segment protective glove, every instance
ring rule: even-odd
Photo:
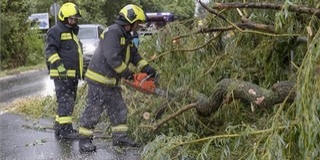
[[[151,77],[154,78],[156,78],[157,75],[156,70],[149,65],[147,65],[141,69],[141,72],[145,73]]]
[[[59,78],[62,79],[66,79],[67,77],[67,72],[63,64],[60,64],[57,68],[59,74]]]
[[[133,80],[134,79],[133,72],[131,71],[127,68],[126,70],[122,72],[121,76],[125,79],[129,80]]]

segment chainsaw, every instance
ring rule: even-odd
[[[130,86],[143,93],[151,94],[156,95],[162,96],[171,101],[168,102],[172,102],[174,99],[174,94],[170,93],[166,90],[158,88],[156,84],[157,80],[156,78],[153,78],[145,73],[136,73],[135,72],[133,81],[125,80],[124,82]],[[155,119],[159,119],[166,110],[167,106],[167,102],[156,109],[155,115]],[[149,113],[148,112],[144,112],[148,114],[145,115],[149,115]],[[149,118],[144,118],[147,119]]]
[[[156,84],[157,80],[156,78],[152,78],[151,75],[147,75],[146,73],[135,73],[133,77],[134,77],[133,81],[125,80],[124,82],[135,89],[143,93],[158,95],[162,96],[166,98],[171,99],[175,96],[174,95],[163,89],[157,88]]]

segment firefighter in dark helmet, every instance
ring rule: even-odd
[[[132,36],[129,32],[137,31],[146,20],[145,12],[139,7],[135,5],[129,4],[120,10],[119,15],[114,21],[114,23],[104,30],[101,36],[101,39],[90,63],[85,76],[88,84],[88,91],[86,107],[82,114],[79,131],[80,135],[79,145],[80,151],[91,152],[96,150],[96,146],[92,145],[93,133],[94,128],[98,122],[101,114],[104,110],[106,111],[111,123],[112,137],[112,142],[114,146],[127,146],[136,147],[140,145],[128,137],[127,132],[127,107],[121,93],[120,82],[121,78],[129,80],[133,80],[133,72],[128,68],[129,62],[136,66],[137,70],[152,76],[156,76],[156,70],[149,65],[138,53],[137,48],[132,43]]]
[[[57,101],[58,105],[56,115],[55,123],[54,127],[55,131],[55,135],[59,138],[64,139],[74,139],[78,138],[78,132],[73,129],[72,122],[72,115],[74,108],[76,97],[77,88],[79,79],[82,79],[83,75],[83,67],[82,46],[77,36],[79,29],[78,25],[78,20],[81,16],[80,11],[77,6],[73,3],[68,2],[62,5],[59,11],[58,16],[59,20],[56,25],[49,29],[47,33],[45,52],[46,56],[46,59],[50,75],[50,77],[54,82]]]

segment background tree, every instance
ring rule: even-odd
[[[33,13],[49,13],[50,6],[53,4],[53,1],[31,0],[9,0],[5,1],[1,1],[1,13],[0,17],[1,23],[1,69],[8,69],[26,65],[33,65],[40,62],[43,62],[44,57],[42,53],[44,49],[43,38],[47,30],[31,30],[30,24],[27,22],[27,18]],[[164,1],[159,2],[154,0],[150,1],[135,0],[131,1],[127,0],[80,0],[57,0],[55,2],[61,6],[64,2],[73,2],[79,5],[82,12],[83,18],[79,20],[79,23],[98,23],[108,25],[112,24],[114,19],[118,14],[119,10],[127,4],[131,3],[139,5],[145,10],[149,12],[171,12],[183,19],[192,17],[194,12],[194,3],[190,0],[186,1],[182,0],[175,0],[170,2]],[[53,26],[55,22],[55,17],[50,14],[49,15],[50,26]]]
[[[37,10],[36,2],[31,0],[22,0],[24,1],[16,0],[9,0],[7,1],[1,1],[1,12],[0,17],[1,27],[0,38],[1,46],[0,50],[1,54],[1,69],[12,68],[28,64],[29,65],[34,65],[38,63],[43,59],[42,54],[43,50],[42,49],[43,45],[42,41],[42,37],[37,34],[37,30],[32,30],[29,21],[27,21],[28,16],[33,13]]]

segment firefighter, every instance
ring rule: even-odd
[[[111,123],[112,139],[113,146],[125,146],[138,147],[141,145],[129,138],[127,134],[127,114],[128,110],[121,93],[120,82],[121,78],[129,80],[133,80],[133,72],[128,67],[129,63],[130,63],[136,66],[138,71],[141,72],[146,73],[151,76],[156,76],[156,70],[149,65],[139,54],[137,48],[132,43],[132,36],[130,32],[137,31],[146,20],[145,12],[139,7],[130,3],[120,10],[118,17],[114,21],[114,23],[104,30],[101,36],[101,39],[90,63],[85,76],[88,86],[88,90],[86,106],[81,117],[80,122],[79,135],[80,133],[79,147],[80,151],[89,152],[96,151],[96,146],[92,145],[93,135],[93,131],[100,118],[102,112],[105,110]]]
[[[55,91],[58,105],[56,113],[54,128],[56,137],[62,140],[65,139],[76,139],[78,136],[78,132],[73,129],[72,122],[72,115],[76,98],[77,88],[79,79],[82,79],[83,75],[83,59],[82,46],[77,36],[79,29],[78,25],[78,20],[81,16],[79,8],[73,3],[68,2],[62,5],[59,11],[58,16],[59,20],[56,25],[49,29],[47,33],[45,50],[47,65],[49,70],[50,78],[53,79],[55,87]]]

